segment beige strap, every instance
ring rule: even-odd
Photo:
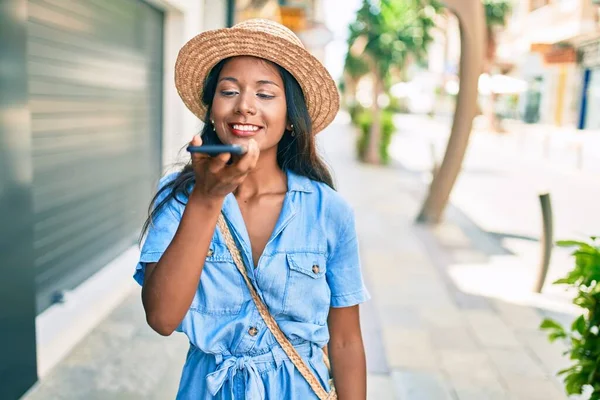
[[[239,250],[232,236],[228,226],[222,214],[221,214],[217,222],[218,227],[224,237],[228,249],[231,254],[237,268],[242,275],[250,292],[252,298],[261,316],[283,350],[301,374],[304,377],[320,400],[331,400],[338,399],[334,389],[328,394],[317,378],[304,361],[279,327],[277,323],[270,313],[267,307],[258,295],[248,276]]]

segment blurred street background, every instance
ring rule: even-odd
[[[360,308],[368,363],[369,400],[600,399],[600,336],[600,255],[589,267],[596,274],[588,291],[576,284],[552,284],[578,267],[570,249],[553,245],[556,240],[587,241],[600,231],[600,108],[600,0],[2,0],[0,10],[0,272],[0,400],[93,399],[174,399],[188,344],[183,334],[161,337],[147,326],[137,285],[131,279],[139,253],[137,239],[158,179],[187,158],[182,148],[203,126],[183,105],[173,85],[174,64],[179,48],[195,34],[256,17],[278,20],[298,34],[306,47],[326,65],[339,86],[343,107],[333,124],[318,136],[320,150],[333,169],[339,189],[355,208],[365,278],[373,299]],[[552,344],[540,326],[546,317],[575,331],[574,342],[560,333]],[[574,361],[564,354],[576,343],[598,349]],[[569,383],[556,373],[581,361]],[[574,303],[581,290],[590,292],[591,303]],[[542,195],[549,195],[551,209],[541,210]],[[582,314],[584,323],[571,325]]]

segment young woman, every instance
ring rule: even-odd
[[[323,399],[309,382],[311,376],[330,398],[335,398],[330,382],[332,378],[339,400],[366,399],[366,366],[357,305],[369,299],[361,274],[353,211],[333,188],[332,177],[316,152],[314,135],[328,125],[338,111],[339,99],[334,82],[320,62],[307,52],[292,31],[272,21],[250,20],[232,27],[203,33],[186,43],[177,58],[175,82],[180,95],[190,110],[205,122],[201,137],[195,136],[190,144],[236,144],[248,149],[244,156],[192,154],[191,161],[182,171],[162,178],[144,231],[145,239],[135,277],[142,287],[142,298],[149,326],[162,335],[169,335],[175,330],[186,333],[191,343],[181,380],[177,399]],[[238,270],[223,231],[216,226],[222,213],[242,259],[248,280],[309,372],[303,375],[260,314],[242,273]],[[327,348],[332,372],[327,369],[323,348]]]

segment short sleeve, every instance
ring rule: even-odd
[[[347,221],[340,229],[341,233],[337,237],[337,243],[330,254],[328,259],[326,276],[331,292],[331,307],[347,307],[356,305],[369,300],[370,296],[364,282],[361,269],[360,256],[356,231],[354,215],[351,211]]]
[[[140,258],[135,270],[134,279],[141,285],[143,284],[146,264],[151,263],[158,262],[160,258],[172,240],[177,230],[183,212],[184,206],[174,199],[172,199],[163,206],[159,212],[153,219],[149,225],[147,233],[145,237],[141,251]],[[159,181],[158,190],[159,191],[176,177],[178,173],[174,173],[164,177]],[[170,190],[166,189],[156,200],[153,206],[153,208],[168,196]]]

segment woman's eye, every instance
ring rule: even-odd
[[[227,97],[231,97],[237,94],[237,92],[235,91],[224,90],[220,92],[222,95]]]
[[[264,93],[258,93],[257,96],[264,99],[271,99],[275,97],[276,96],[266,94]]]

